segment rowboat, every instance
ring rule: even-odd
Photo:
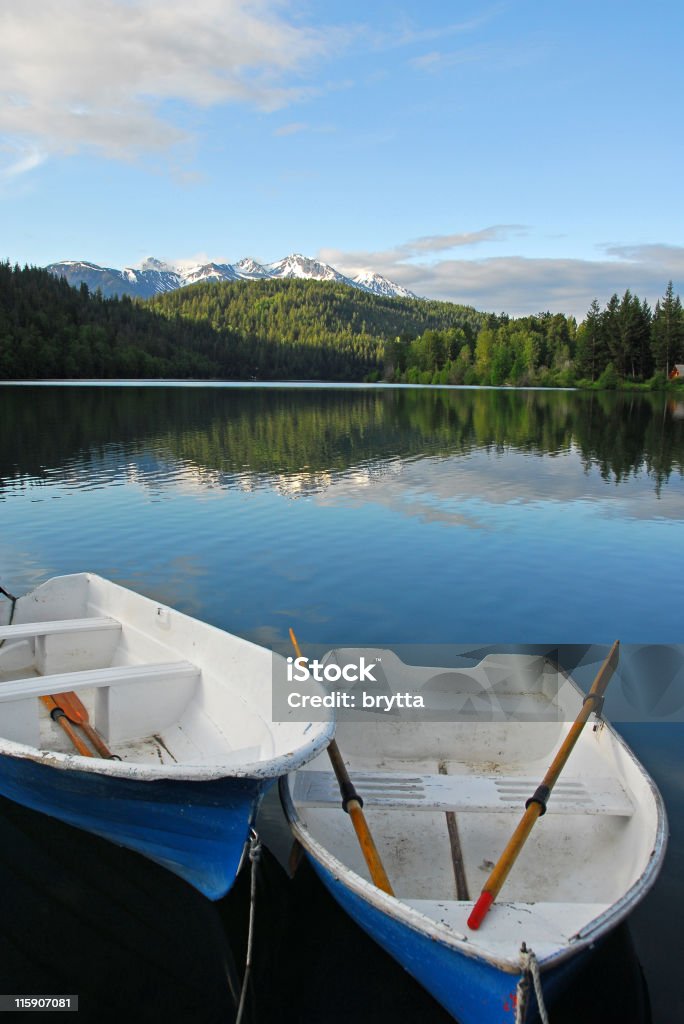
[[[0,603],[0,795],[135,850],[185,879],[212,900],[222,897],[234,882],[262,796],[278,777],[303,765],[327,746],[334,727],[329,717],[316,722],[272,719],[273,657],[271,652],[88,572],[52,578],[24,597]]]
[[[548,800],[548,812],[530,834],[499,895],[479,927],[473,924],[479,895],[528,804],[537,801],[536,786],[562,748],[569,726],[583,712],[584,693],[567,674],[543,656],[488,653],[479,663],[457,671],[404,665],[390,650],[365,651],[367,660],[382,662],[385,692],[423,694],[425,709],[402,717],[371,710],[363,720],[339,720],[335,737],[391,884],[392,895],[375,885],[340,800],[337,781],[324,755],[280,780],[280,798],[293,833],[324,885],[347,913],[462,1024],[500,1024],[534,1018],[540,1004],[552,1005],[596,944],[627,915],[653,884],[665,853],[667,817],[656,786],[619,735],[596,715],[583,729]],[[330,652],[326,659],[341,665],[351,654]]]

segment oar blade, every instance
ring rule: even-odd
[[[82,725],[88,723],[89,719],[87,711],[79,697],[73,692],[59,694],[59,705],[70,720],[76,724]]]

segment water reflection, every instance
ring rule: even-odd
[[[28,478],[48,485],[56,476],[64,486],[97,488],[141,480],[150,488],[178,485],[189,489],[233,486],[247,491],[267,485],[295,497],[321,491],[342,475],[358,486],[397,473],[402,463],[419,458],[465,457],[480,453],[573,457],[585,472],[596,471],[602,480],[619,483],[644,475],[658,494],[673,474],[681,475],[684,467],[684,426],[677,403],[656,395],[495,390],[372,390],[97,387],[4,387],[0,391],[0,432],[14,443],[0,448],[0,479],[18,486]]]

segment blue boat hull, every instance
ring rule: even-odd
[[[360,927],[396,960],[461,1024],[514,1024],[516,1008],[516,990],[520,975],[504,972],[481,958],[463,955],[453,948],[391,917],[352,891],[309,855],[309,860],[320,879],[335,899]],[[547,1007],[553,1003],[588,954],[583,951],[543,973],[543,990]],[[531,1022],[537,1017],[533,996],[527,1020]]]
[[[261,798],[274,780],[230,778],[198,782],[166,779],[151,781],[118,778],[87,772],[63,770],[26,759],[0,755],[0,795],[142,854],[183,878],[210,899],[217,900],[227,893],[234,881]]]

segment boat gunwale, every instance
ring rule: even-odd
[[[0,737],[0,756],[6,756],[18,760],[28,760],[63,771],[76,771],[108,777],[135,779],[141,781],[170,780],[209,781],[221,778],[278,778],[300,767],[317,756],[327,747],[334,733],[334,722],[329,722],[326,729],[315,735],[315,741],[290,752],[271,758],[244,763],[226,764],[219,762],[211,764],[186,764],[182,762],[159,764],[130,761],[107,760],[76,754],[44,750],[9,740]]]
[[[359,875],[336,857],[313,835],[300,817],[289,786],[294,777],[291,773],[279,779],[279,792],[282,806],[296,840],[300,842],[305,851],[345,887],[376,909],[402,924],[463,955],[480,960],[509,974],[520,974],[520,960],[503,957],[474,945],[469,936],[460,933],[405,903],[398,897],[390,896]],[[653,886],[661,869],[667,845],[668,829],[667,816],[662,796],[654,781],[624,739],[608,720],[602,719],[602,727],[607,728],[647,784],[655,805],[656,815],[655,837],[646,865],[636,880],[621,896],[554,952],[538,959],[543,971],[559,965],[592,945],[620,923]],[[555,666],[582,698],[586,695],[569,673],[559,666]]]

